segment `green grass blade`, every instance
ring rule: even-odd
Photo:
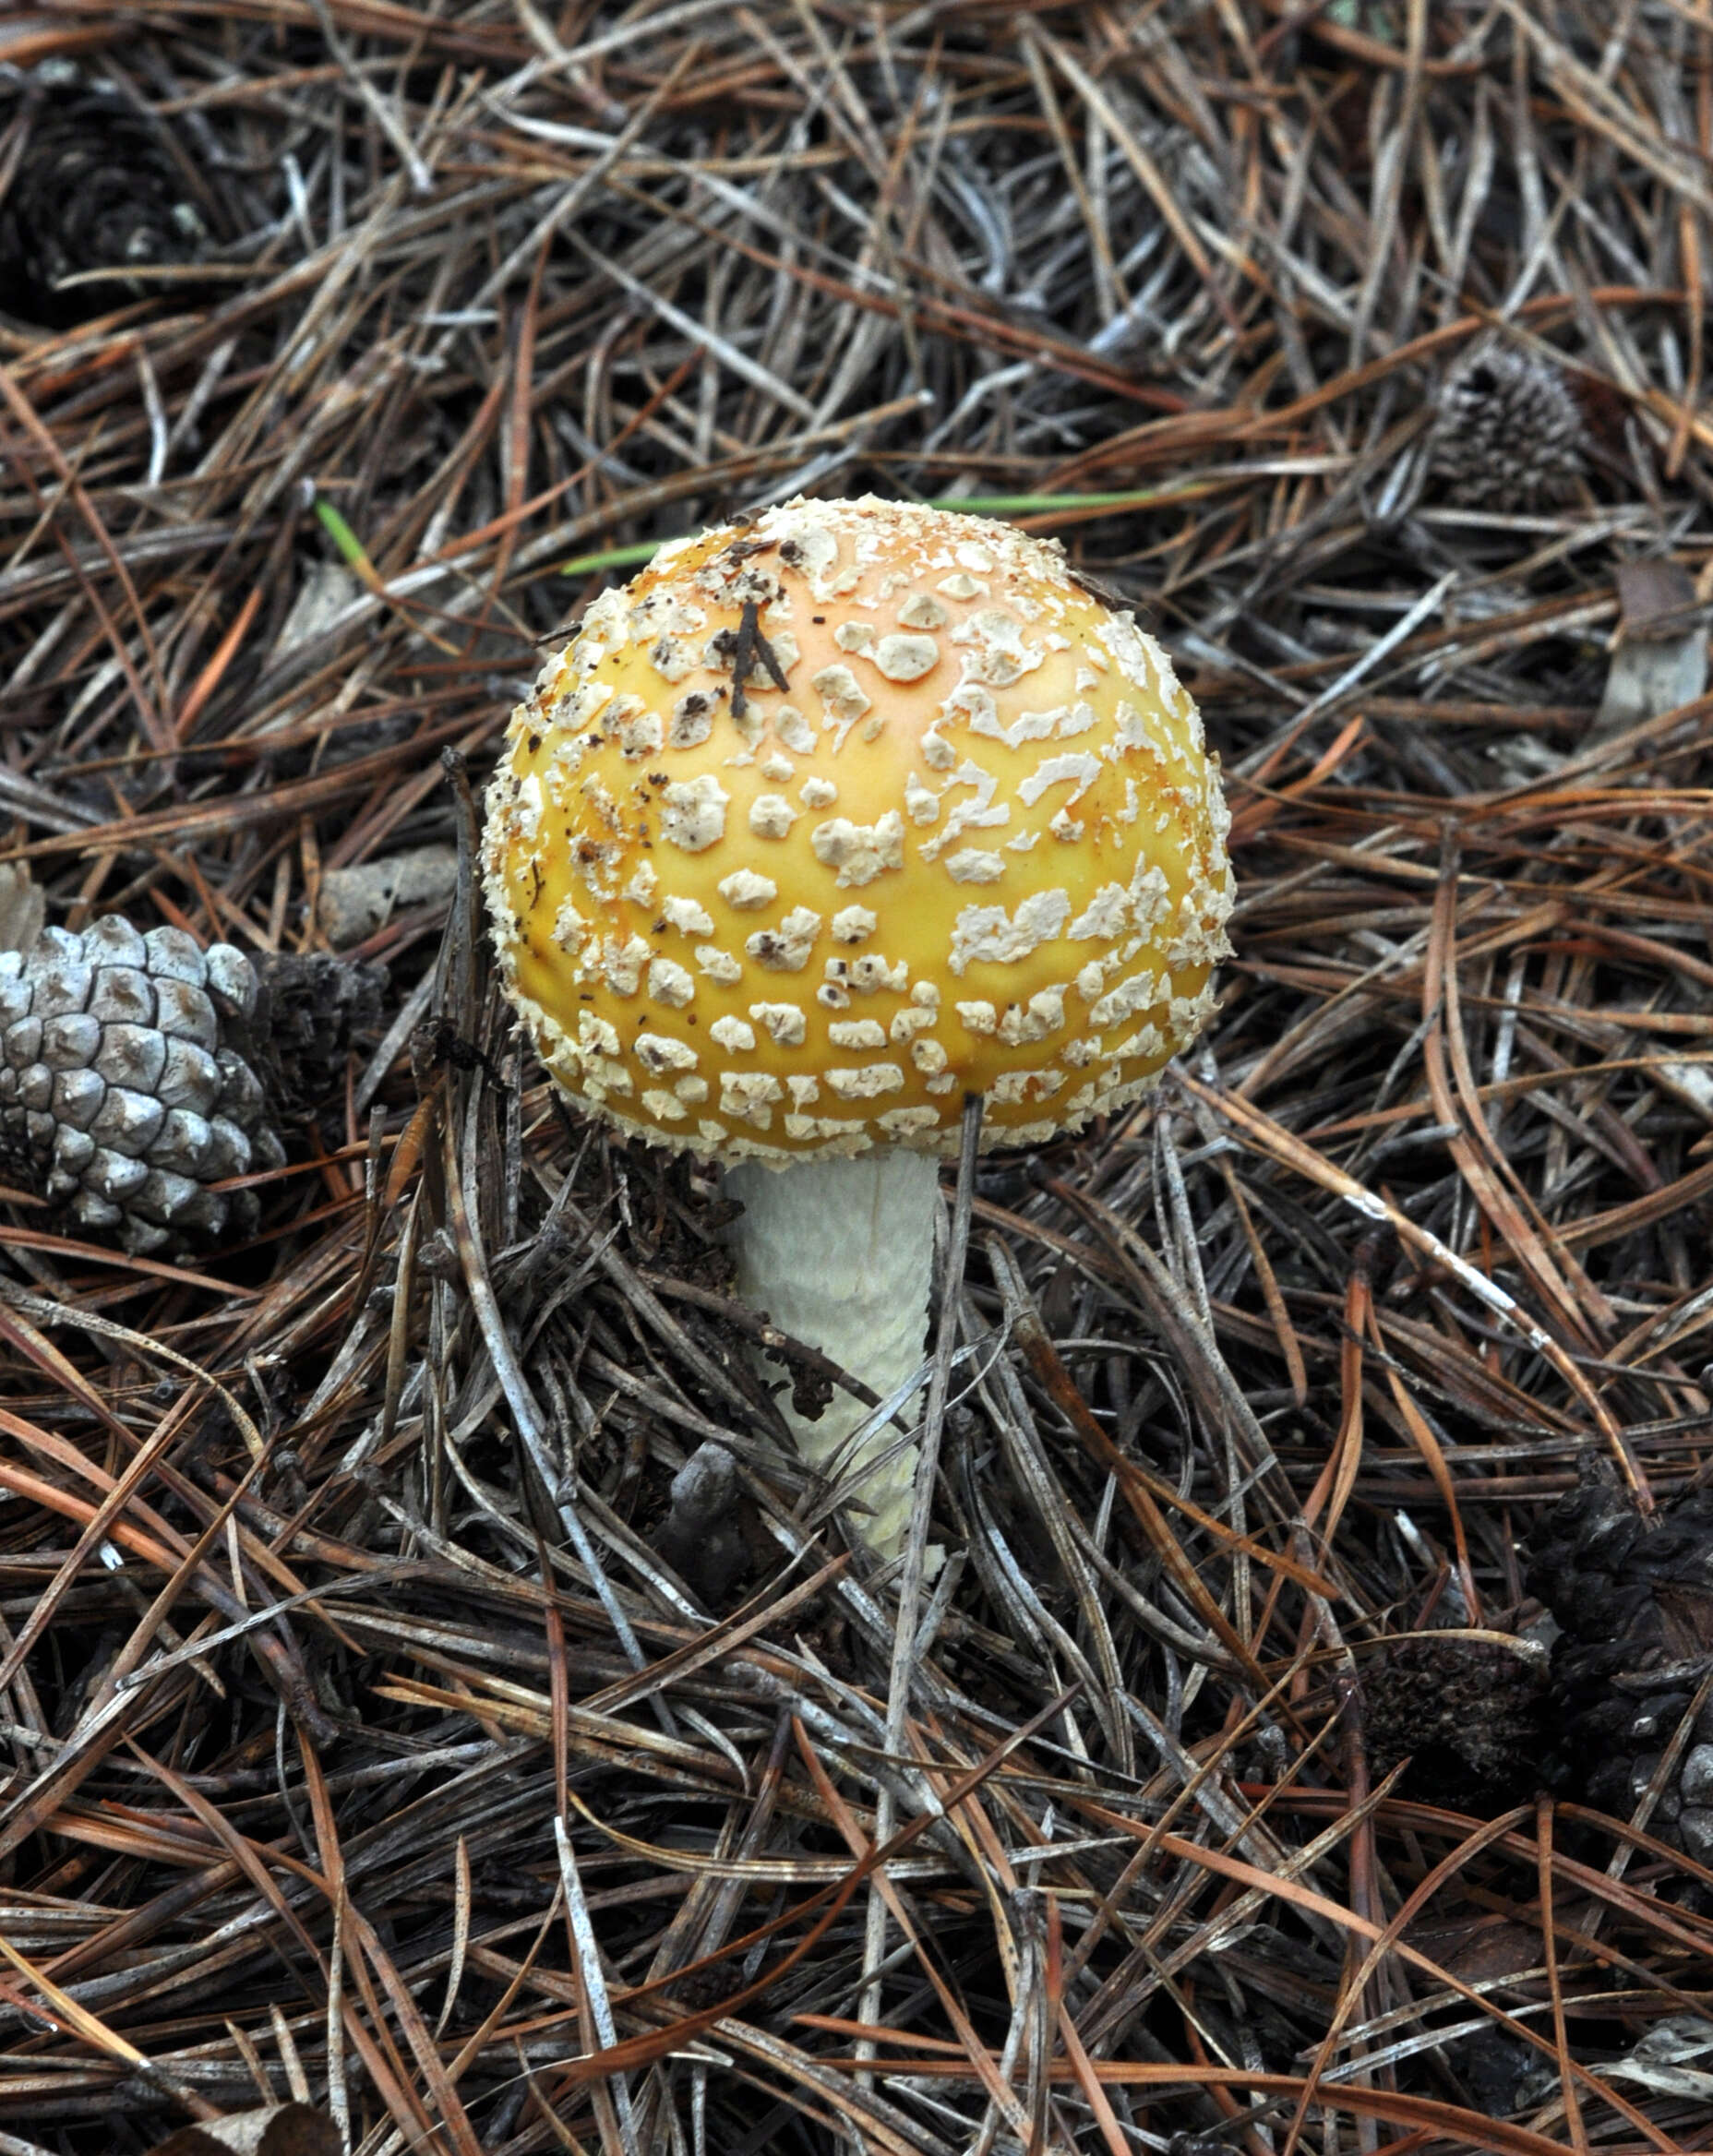
[[[1168,485],[1117,491],[1073,494],[1019,494],[960,497],[940,501],[931,506],[975,516],[1005,517],[1016,516],[1056,517],[1101,510],[1147,507],[1168,501],[1190,499],[1209,489],[1209,482],[1191,482]],[[563,564],[559,574],[569,577],[637,567],[650,560],[664,540],[630,544],[581,556]]]
[[[377,574],[362,544],[337,509],[318,496],[313,504],[316,515],[342,557],[367,581],[377,581]]]

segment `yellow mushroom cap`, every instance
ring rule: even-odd
[[[635,1136],[727,1160],[855,1154],[883,1142],[955,1153],[964,1095],[983,1093],[988,1145],[1037,1142],[1132,1101],[1204,1022],[1231,902],[1224,799],[1195,709],[1157,643],[1077,583],[1058,547],[987,519],[872,498],[786,503],[749,521],[667,545],[628,587],[604,593],[513,717],[487,803],[485,886],[505,985],[559,1084]]]

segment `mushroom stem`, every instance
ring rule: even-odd
[[[856,1157],[800,1162],[780,1171],[752,1160],[726,1169],[723,1188],[745,1207],[732,1232],[739,1294],[782,1329],[827,1354],[883,1397],[911,1375],[925,1354],[938,1197],[938,1163],[934,1156],[880,1145]],[[914,1444],[861,1481],[857,1492],[870,1512],[857,1515],[864,1540],[883,1559],[904,1547],[911,1513],[916,1453]],[[785,1395],[778,1404],[806,1461],[823,1472],[870,1410],[840,1390],[817,1419],[800,1416]],[[890,1425],[842,1467],[841,1479],[860,1473],[862,1460],[887,1448],[897,1433]]]

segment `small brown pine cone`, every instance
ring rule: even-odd
[[[1586,422],[1576,393],[1560,367],[1534,353],[1495,342],[1476,346],[1447,374],[1440,387],[1430,449],[1430,472],[1455,502],[1485,507],[1523,509],[1566,499],[1585,470]]]
[[[248,1020],[246,1049],[279,1108],[288,1117],[303,1113],[339,1086],[353,1037],[378,1025],[381,992],[387,977],[383,967],[321,952],[265,954],[253,961],[260,993]]]
[[[1363,1674],[1364,1725],[1371,1769],[1378,1778],[1406,1757],[1411,1761],[1402,1789],[1407,1797],[1485,1817],[1533,1792],[1538,1778],[1547,1656],[1523,1639],[1431,1634],[1393,1642]]]
[[[143,281],[122,273],[147,266],[194,264],[206,250],[208,233],[162,140],[160,125],[105,86],[86,85],[62,66],[40,70],[9,97],[0,84],[0,127],[16,115],[25,131],[16,171],[0,207],[0,306],[29,320],[61,329],[111,309],[152,289]],[[89,271],[113,272],[83,284],[66,281]]]

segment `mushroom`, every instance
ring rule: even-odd
[[[1033,1146],[1134,1101],[1206,1020],[1231,902],[1224,799],[1195,709],[1161,647],[1079,581],[1057,545],[949,509],[867,499],[793,502],[661,549],[629,586],[603,593],[514,716],[487,803],[485,886],[504,984],[550,1073],[626,1135],[716,1160],[745,1211],[734,1232],[739,1293],[886,1397],[924,1358],[940,1160],[957,1153],[965,1096],[984,1096],[983,1146]],[[873,1435],[850,1467],[864,1539],[883,1557],[902,1549],[912,1503],[913,1453],[862,1473],[888,1440]],[[843,1394],[816,1418],[781,1407],[809,1464],[825,1469],[868,1412]]]

